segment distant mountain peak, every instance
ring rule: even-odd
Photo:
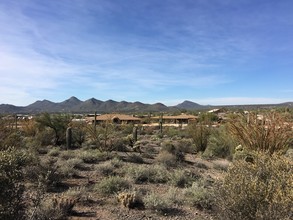
[[[182,109],[197,109],[203,107],[203,106],[197,103],[191,101],[185,100],[185,101],[175,106],[176,107]]]
[[[137,102],[131,102],[123,101],[119,102],[112,100],[103,101],[92,98],[85,101],[80,100],[74,96],[62,102],[56,103],[45,99],[43,100],[39,100],[27,106],[23,106],[23,107],[6,104],[0,104],[0,113],[7,113],[9,114],[22,113],[57,112],[74,112],[79,113],[96,112],[100,113],[121,112],[127,112],[131,113],[136,112],[160,112],[171,111],[181,109],[191,110],[200,109],[204,109],[211,108],[211,106],[205,105],[201,105],[197,103],[190,101],[186,100],[178,105],[168,107],[162,103],[148,104],[136,101]],[[239,107],[248,108],[256,107],[260,106],[269,107],[293,107],[293,102],[286,102],[286,103],[267,105],[255,105],[251,106],[243,105],[239,105]],[[221,106],[217,106],[218,109]]]

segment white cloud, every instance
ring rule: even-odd
[[[207,104],[214,105],[240,105],[245,104],[243,105],[256,104],[277,104],[290,101],[290,100],[282,98],[274,98],[256,97],[222,97],[218,98],[208,98],[195,100],[199,103],[203,105],[209,105]]]

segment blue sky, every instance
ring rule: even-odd
[[[110,99],[118,101],[139,101],[147,103],[161,102],[167,105],[175,105],[187,99],[202,104],[234,104],[279,103],[293,100],[293,0],[285,0],[139,0],[51,0],[47,1],[33,0],[0,0],[0,103],[19,105],[27,105],[37,100],[47,99],[58,103],[72,96],[84,100],[94,97],[104,101]]]

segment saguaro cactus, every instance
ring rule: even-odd
[[[137,127],[133,127],[133,142],[135,143],[137,140]]]
[[[70,127],[68,127],[66,131],[66,145],[67,149],[70,149],[72,144],[72,128]]]
[[[163,132],[163,114],[161,114],[159,122],[160,134],[164,133]]]

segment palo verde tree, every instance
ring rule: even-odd
[[[54,114],[44,113],[36,119],[36,121],[40,126],[41,127],[46,127],[52,129],[54,132],[54,145],[61,145],[65,140],[66,129],[67,129],[69,122],[70,124],[71,119],[69,115],[58,114]]]

